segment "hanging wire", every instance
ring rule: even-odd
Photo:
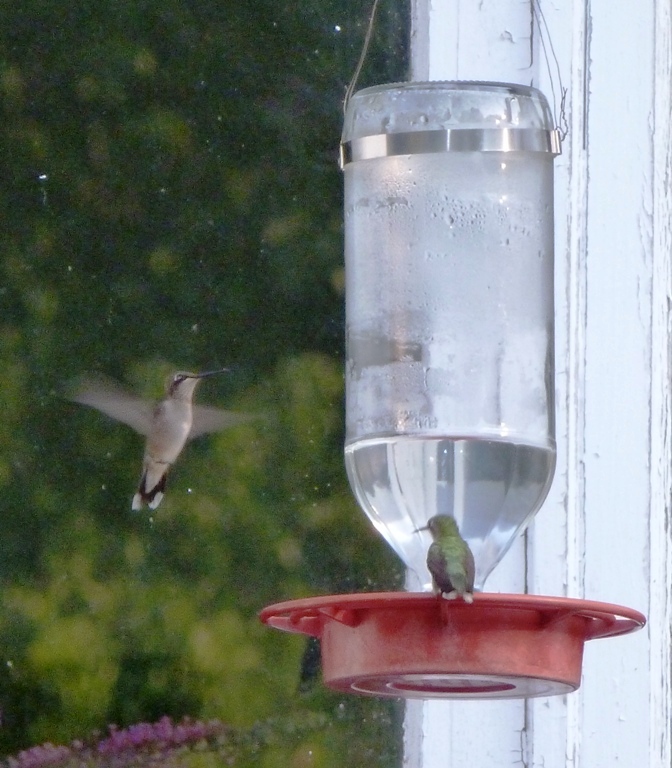
[[[345,113],[351,97],[355,89],[357,82],[365,61],[370,43],[373,34],[375,18],[377,10],[380,0],[374,0],[369,17],[368,24],[362,48],[359,59],[352,77],[346,89],[343,104],[343,112]]]
[[[567,88],[563,87],[560,65],[552,41],[549,28],[538,0],[531,0],[531,6],[533,18],[539,33],[539,38],[549,78],[553,102],[553,113],[554,121],[560,133],[561,142],[565,139],[569,130],[569,126],[566,111]],[[343,104],[343,112],[345,113],[356,86],[367,55],[374,29],[376,14],[380,0],[373,0],[361,53],[352,77],[346,89]],[[556,92],[556,79],[558,84],[559,96]]]
[[[563,87],[559,61],[555,52],[549,28],[538,0],[532,0],[531,5],[533,18],[539,33],[539,38],[545,61],[548,74],[553,101],[553,116],[556,126],[560,133],[560,138],[563,142],[569,132],[569,126],[566,111],[567,88]],[[556,95],[555,79],[557,80],[560,96]]]

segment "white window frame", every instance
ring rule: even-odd
[[[568,134],[556,163],[556,366],[558,465],[551,493],[527,535],[521,538],[489,579],[487,590],[578,597],[630,606],[648,615],[648,627],[628,637],[591,641],[585,647],[582,687],[571,695],[521,701],[409,702],[406,709],[404,766],[416,768],[454,768],[495,766],[625,768],[672,767],[671,602],[672,562],[670,499],[672,486],[671,399],[672,151],[672,1],[540,0],[567,95]],[[413,0],[412,80],[493,80],[536,85],[552,99],[550,78],[537,30],[531,35],[531,3],[519,0]],[[553,84],[558,87],[553,61]]]

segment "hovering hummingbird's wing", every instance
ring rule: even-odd
[[[153,404],[129,393],[114,381],[101,375],[80,377],[71,383],[67,397],[72,401],[95,408],[110,417],[128,425],[141,434],[146,436],[149,432],[154,408]]]
[[[193,406],[192,425],[188,438],[190,440],[198,437],[204,434],[215,432],[244,423],[255,417],[250,414],[238,413],[213,407],[196,405]]]

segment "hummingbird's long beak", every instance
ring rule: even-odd
[[[421,532],[427,530],[429,530],[429,528],[426,524],[425,526],[418,528],[414,529],[413,533],[416,533]]]
[[[231,369],[225,368],[194,374],[190,377],[199,379],[208,377],[226,372],[227,372]]]

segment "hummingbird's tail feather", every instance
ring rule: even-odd
[[[149,490],[147,487],[147,470],[144,470],[137,491],[133,498],[132,505],[132,511],[138,511],[142,509],[144,504],[147,504],[149,508],[153,510],[157,508],[161,502],[163,498],[166,486],[168,466],[165,471]]]

